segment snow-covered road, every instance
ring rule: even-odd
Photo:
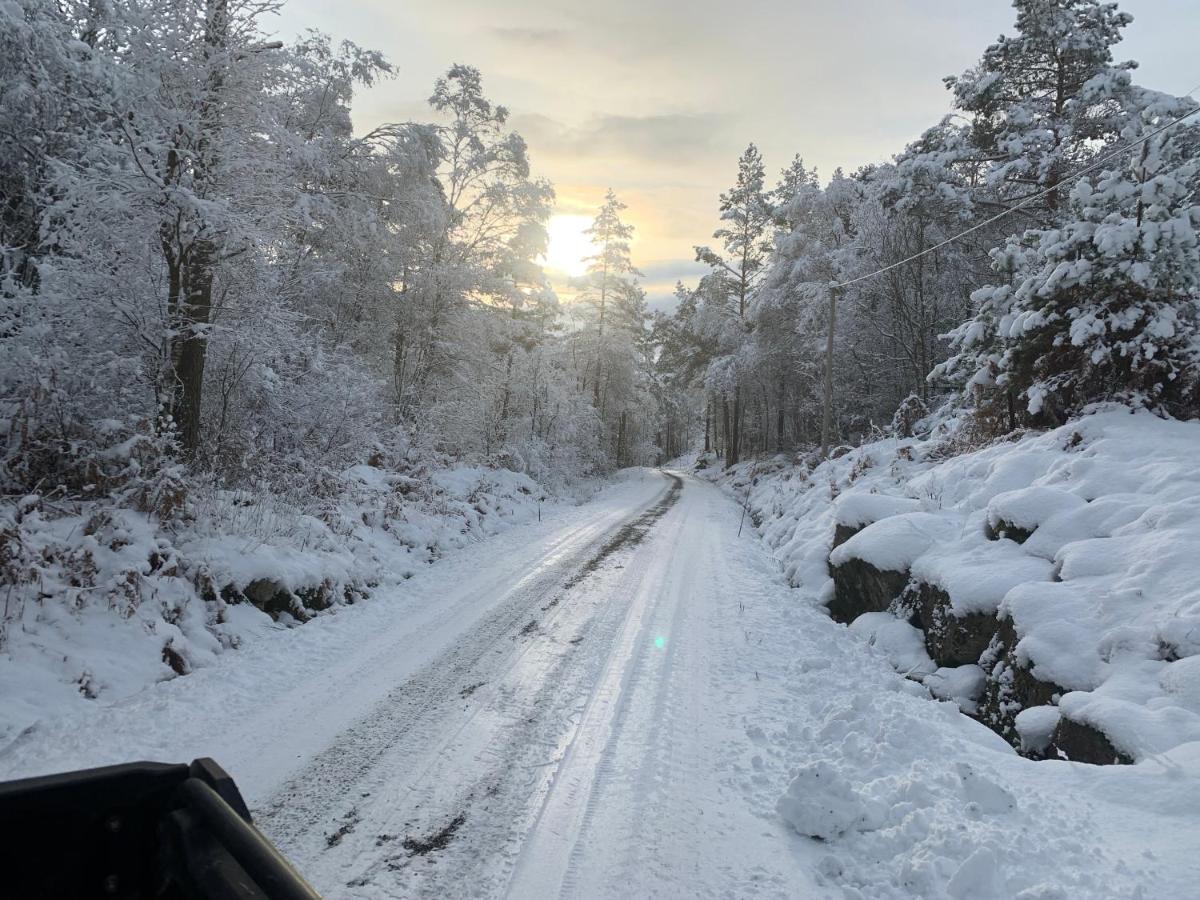
[[[724,727],[732,720],[719,692],[732,676],[754,681],[754,670],[738,664],[738,645],[754,637],[739,627],[748,582],[778,581],[772,561],[755,548],[752,571],[731,563],[739,509],[715,488],[687,476],[639,469],[592,501],[458,552],[386,595],[292,630],[270,629],[215,665],[85,715],[45,720],[0,752],[0,776],[7,777],[141,758],[176,760],[211,754],[235,775],[261,826],[329,897],[485,896],[626,893],[633,882],[666,894],[727,893],[763,872],[807,882],[802,866],[764,845],[758,859],[730,834],[765,828],[720,787]]]
[[[782,824],[768,825],[723,780],[735,763],[741,709],[721,701],[732,680],[754,681],[753,668],[739,664],[739,645],[754,637],[741,628],[746,585],[778,580],[773,564],[760,552],[749,555],[759,567],[747,569],[727,544],[736,538],[736,508],[713,487],[679,474],[644,472],[626,497],[626,512],[570,536],[549,536],[540,561],[491,588],[489,609],[417,670],[397,681],[384,698],[266,797],[256,797],[260,824],[330,897],[491,896],[531,897],[628,895],[742,896],[764,877],[780,893],[813,886],[803,859],[779,854],[789,841]]]
[[[686,474],[636,469],[583,506],[557,509],[543,523],[517,528],[452,555],[388,593],[293,629],[269,629],[209,668],[155,686],[126,702],[75,716],[45,719],[0,752],[0,778],[143,758],[177,761],[210,754],[234,774],[262,827],[326,897],[1021,897],[1030,898],[1180,896],[1200,875],[1187,828],[1200,801],[1200,787],[1170,760],[1108,769],[1018,758],[1000,738],[894,673],[883,656],[790,587],[749,527],[738,537],[740,509],[715,487]]]

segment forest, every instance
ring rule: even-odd
[[[428,122],[399,122],[357,134],[351,121],[354,91],[394,74],[382,55],[314,32],[288,44],[263,36],[264,2],[61,3],[21,0],[4,4],[0,60],[2,367],[3,484],[10,496],[51,489],[64,497],[128,492],[169,518],[173,480],[200,479],[220,486],[304,492],[353,462],[469,459],[551,480],[665,461],[701,442],[730,465],[755,452],[828,450],[913,423],[940,406],[968,412],[970,441],[1061,422],[1094,401],[1116,400],[1187,418],[1196,411],[1197,147],[1196,101],[1138,86],[1135,65],[1112,56],[1129,17],[1111,4],[1018,2],[1014,33],[987,47],[975,66],[946,80],[949,112],[890,160],[823,180],[798,156],[773,180],[753,143],[737,161],[735,183],[718,198],[715,244],[694,249],[710,270],[695,286],[680,285],[673,315],[648,315],[616,184],[589,229],[594,252],[570,309],[555,296],[539,265],[555,195],[474,67],[454,64],[431,90]]]

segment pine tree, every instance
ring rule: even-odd
[[[994,255],[998,267],[1011,273],[1010,283],[986,287],[977,294],[981,312],[953,334],[959,353],[939,374],[956,370],[965,377],[982,414],[997,416],[997,401],[1024,400],[1024,414],[1034,423],[1057,424],[1093,401],[1116,400],[1178,412],[1194,411],[1197,351],[1195,331],[1200,289],[1200,208],[1197,204],[1200,130],[1194,127],[1156,135],[1134,151],[1121,167],[1079,181],[1069,195],[1070,220],[1058,228],[1032,231]],[[1174,107],[1169,102],[1151,107],[1125,131],[1128,138],[1153,131],[1164,123],[1157,109]]]
[[[634,229],[620,218],[626,206],[610,188],[588,232],[596,252],[587,260],[588,268],[576,301],[585,312],[586,369],[580,384],[591,385],[592,404],[601,424],[602,439],[611,459],[619,466],[628,465],[636,456],[644,456],[646,430],[654,418],[655,403],[652,399],[645,295],[637,281],[640,274],[631,261],[631,241]]]
[[[750,144],[739,159],[735,186],[720,195],[720,212],[723,225],[712,234],[723,243],[724,255],[706,246],[696,246],[696,260],[711,266],[710,287],[721,290],[726,296],[729,309],[729,321],[724,340],[726,357],[712,373],[713,386],[722,394],[722,425],[726,446],[725,467],[735,465],[740,458],[743,417],[743,392],[734,358],[745,339],[749,306],[754,291],[761,281],[773,246],[773,227],[775,220],[775,207],[765,186],[765,169],[760,152],[754,144]]]
[[[631,260],[631,239],[635,229],[621,220],[620,213],[627,208],[610,187],[592,224],[586,231],[596,251],[587,261],[588,270],[578,299],[591,309],[595,329],[591,379],[593,387],[593,403],[599,409],[602,405],[602,394],[607,358],[610,354],[614,331],[618,328],[616,307],[620,297],[630,292],[633,279],[639,275]]]
[[[1137,63],[1113,63],[1112,49],[1133,17],[1104,0],[1013,0],[1017,15],[1015,36],[1002,36],[986,49],[980,62],[961,76],[944,79],[954,95],[956,108],[970,119],[968,146],[958,145],[960,156],[984,170],[986,183],[997,193],[999,202],[1007,207],[1056,184],[1090,160],[1098,148],[1114,139],[1123,121],[1122,108],[1130,86],[1129,72]],[[1064,193],[1053,189],[1038,206],[1043,224],[1056,222]]]

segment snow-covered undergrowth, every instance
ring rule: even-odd
[[[152,684],[210,664],[220,652],[238,647],[243,635],[267,626],[286,627],[366,598],[452,550],[513,524],[536,519],[548,491],[526,475],[502,469],[419,465],[399,474],[369,465],[358,465],[314,483],[308,491],[280,496],[269,491],[218,490],[175,475],[158,481],[152,502],[135,502],[130,493],[83,503],[30,495],[0,506],[0,583],[5,584],[0,641],[0,747],[38,719],[94,702],[116,703]],[[187,508],[164,517],[164,504]]]
[[[865,445],[812,469],[783,457],[740,466],[724,477],[749,501],[749,511],[791,582],[846,623],[938,698],[955,700],[1028,755],[1094,762],[1142,761],[1200,739],[1200,474],[1196,466],[1200,424],[1159,419],[1145,412],[1109,409],[1093,413],[1065,426],[956,454],[944,432],[925,438],[887,439]]]

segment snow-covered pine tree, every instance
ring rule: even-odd
[[[1003,418],[1006,406],[1024,406],[1007,410],[1010,428],[1019,415],[1037,424],[1058,424],[1090,402],[1112,400],[1182,412],[1195,412],[1197,377],[1196,318],[1200,292],[1200,207],[1198,203],[1200,130],[1194,126],[1152,136],[1109,170],[1079,181],[1069,195],[1070,220],[1058,228],[1031,231],[993,254],[997,269],[1008,274],[1007,283],[985,287],[975,294],[980,313],[953,332],[958,354],[935,375],[959,373],[975,396],[980,415]],[[1182,100],[1146,94],[1150,101],[1124,132],[1134,142],[1174,118]]]
[[[1160,135],[1143,144],[1128,166],[1079,183],[1069,197],[1074,221],[1037,236],[1036,270],[1017,287],[1012,310],[1000,325],[1008,346],[1001,365],[1008,381],[1026,398],[1029,414],[1055,422],[1092,400],[1119,399],[1151,406],[1195,406],[1197,303],[1200,299],[1200,207],[1197,203],[1200,131],[1187,135]],[[1149,128],[1160,123],[1152,114],[1143,123]]]
[[[723,289],[729,310],[729,319],[723,341],[725,358],[717,361],[709,380],[712,391],[721,395],[721,419],[726,445],[725,463],[728,468],[738,462],[742,445],[743,409],[743,391],[736,358],[746,339],[746,319],[752,295],[762,280],[773,243],[775,208],[765,184],[765,169],[760,151],[751,143],[739,158],[737,178],[734,187],[720,195],[720,212],[723,225],[712,234],[723,243],[724,255],[706,246],[696,246],[696,260],[710,266],[712,287]]]
[[[621,212],[627,208],[610,187],[592,225],[585,231],[596,251],[587,259],[587,270],[578,299],[589,309],[594,329],[588,374],[583,377],[584,386],[590,381],[593,393],[593,403],[598,409],[602,407],[603,381],[613,333],[613,306],[620,288],[639,275],[631,260],[630,245],[634,228],[621,220]]]
[[[631,261],[633,227],[620,218],[626,206],[610,188],[587,234],[596,250],[587,260],[588,270],[581,283],[578,302],[584,313],[581,387],[591,390],[593,406],[601,422],[604,445],[618,465],[628,465],[636,442],[644,436],[644,429],[654,420],[653,403],[649,393],[649,367],[647,361],[645,296],[637,281],[640,273]]]
[[[1129,71],[1137,66],[1132,62],[1113,63],[1112,49],[1133,17],[1104,0],[1013,0],[1017,15],[1015,36],[1002,36],[986,49],[979,63],[958,77],[946,77],[945,82],[954,93],[956,109],[968,117],[970,140],[958,149],[963,161],[980,169],[998,204],[1006,207],[1055,185],[1085,164],[1116,137],[1124,121],[1122,101],[1130,89]],[[1043,227],[1058,222],[1065,192],[1051,190],[1035,205],[1025,208]]]

